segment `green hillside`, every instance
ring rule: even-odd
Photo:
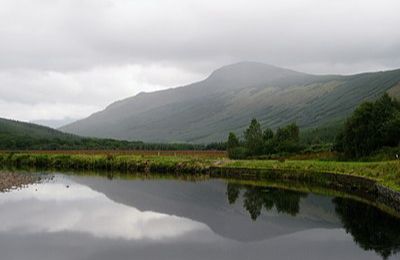
[[[0,149],[19,148],[23,148],[27,146],[34,146],[38,144],[44,143],[45,140],[49,143],[56,142],[66,141],[70,142],[74,141],[78,141],[81,139],[79,137],[72,135],[63,133],[59,131],[46,127],[34,124],[28,123],[5,119],[0,118]]]
[[[138,141],[122,141],[110,139],[86,138],[70,134],[63,133],[57,130],[39,125],[0,118],[0,150],[64,150],[87,149],[143,149],[150,150],[154,149],[161,150],[196,149],[205,149],[205,146],[185,144],[167,144],[145,143]]]
[[[85,119],[73,123],[61,128],[62,131],[87,136],[132,140],[141,140],[149,142],[185,142],[204,143],[225,140],[229,132],[234,132],[240,135],[253,117],[257,118],[261,123],[263,127],[275,128],[295,122],[303,129],[318,127],[336,121],[343,121],[363,101],[375,99],[387,91],[395,95],[399,93],[400,70],[360,74],[347,76],[333,75],[311,75],[259,63],[245,62],[224,67],[214,72],[205,80],[187,86],[150,93],[142,93],[136,96],[117,102]]]

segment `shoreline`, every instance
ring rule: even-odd
[[[379,183],[375,180],[364,177],[344,174],[317,172],[307,171],[309,172],[294,171],[271,169],[228,168],[224,167],[212,167],[210,170],[211,177],[222,178],[231,178],[240,180],[261,181],[265,180],[272,181],[276,180],[279,181],[297,182],[306,183],[312,185],[316,185],[325,188],[335,190],[364,198],[372,202],[382,204],[389,208],[394,210],[400,216],[400,192],[394,190]]]
[[[114,171],[124,173],[155,173],[159,174],[178,173],[184,175],[192,175],[201,174],[216,178],[225,178],[254,181],[271,180],[298,182],[302,182],[327,188],[342,191],[369,199],[385,205],[400,214],[400,161],[377,162],[371,163],[350,162],[298,161],[287,161],[283,162],[254,160],[235,161],[224,158],[219,159],[213,158],[197,158],[193,156],[160,156],[126,155],[96,155],[78,154],[74,155],[62,154],[41,154],[29,153],[0,153],[0,166],[4,168],[25,168],[61,170],[87,170]]]

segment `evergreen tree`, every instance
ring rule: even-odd
[[[264,146],[263,151],[264,154],[272,154],[275,152],[274,135],[273,131],[269,128],[268,128],[264,130],[263,135],[263,142]]]
[[[252,119],[252,120],[249,127],[245,130],[244,135],[245,141],[245,145],[248,150],[249,154],[254,155],[258,155],[262,154],[263,146],[263,134],[260,123],[255,119]]]
[[[228,138],[227,145],[227,149],[230,150],[235,148],[239,146],[240,144],[239,140],[236,135],[232,132],[230,132]]]
[[[277,151],[280,152],[296,152],[301,148],[299,144],[299,127],[294,123],[291,124],[286,126],[282,128],[278,128],[274,139],[275,139],[275,146]]]
[[[292,123],[286,127],[286,131],[288,132],[288,141],[296,143],[299,142],[299,128],[296,123]]]
[[[273,131],[269,128],[268,128],[264,130],[263,134],[263,138],[264,142],[265,142],[269,141],[273,139],[274,135]]]

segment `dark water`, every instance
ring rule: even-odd
[[[265,187],[242,185],[220,180],[193,182],[178,180],[127,180],[96,177],[55,174],[53,179],[8,192],[0,193],[0,259],[33,260],[58,259],[62,260],[83,259],[109,260],[128,259],[242,259],[400,259],[400,220],[366,204],[351,200]]]

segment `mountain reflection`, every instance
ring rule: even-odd
[[[75,232],[86,233],[98,238],[122,239],[131,240],[142,240],[147,239],[156,240],[181,236],[191,232],[209,229],[204,224],[185,218],[149,211],[141,211],[136,208],[117,203],[111,200],[103,194],[93,190],[88,187],[56,176],[54,182],[50,182],[31,185],[22,189],[7,193],[3,193],[0,197],[0,206],[6,210],[0,214],[0,233],[21,233],[25,234],[46,233]]]
[[[341,221],[346,231],[351,234],[355,242],[362,248],[366,250],[373,250],[386,259],[391,255],[400,252],[400,220],[372,206],[352,200],[341,198],[335,198],[332,200],[335,205],[335,210]]]
[[[288,214],[292,216],[296,216],[300,212],[300,207],[299,203],[301,198],[306,198],[308,194],[300,192],[279,189],[267,187],[251,186],[228,183],[227,186],[227,195],[229,203],[231,204],[235,203],[239,196],[241,190],[244,190],[243,199],[243,205],[245,209],[249,212],[251,219],[255,221],[261,214],[263,208],[267,211],[271,211],[274,207],[278,213]]]

